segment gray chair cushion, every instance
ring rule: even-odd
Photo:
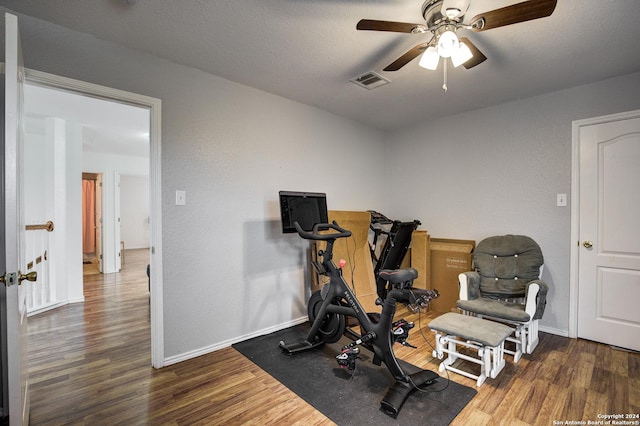
[[[465,340],[477,342],[485,346],[496,347],[500,345],[513,331],[510,327],[496,322],[484,320],[476,317],[468,316],[449,312],[433,320],[429,324],[429,329],[436,330],[448,334],[454,335]]]
[[[471,300],[458,300],[457,305],[460,309],[477,314],[499,318],[511,321],[522,322],[526,322],[530,320],[530,316],[525,311],[525,306],[521,304],[513,303],[505,301],[482,298]]]

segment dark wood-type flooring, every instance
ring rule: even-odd
[[[120,274],[85,274],[85,302],[61,307],[29,318],[29,333],[31,416],[31,425],[157,425],[280,424],[329,425],[331,421],[233,349],[229,348],[157,370],[151,367],[150,352],[149,298],[146,273],[147,250],[127,250],[125,266]],[[533,355],[526,355],[515,365],[509,356],[506,367],[496,379],[488,379],[478,390],[478,394],[451,424],[458,425],[553,425],[555,421],[599,421],[598,414],[640,414],[640,354],[614,350],[605,345],[542,333],[540,343]],[[406,314],[405,318],[417,322],[409,341],[419,349],[401,347],[395,350],[398,356],[421,367],[436,370],[439,362],[432,357],[433,334],[426,326],[435,313],[426,313],[420,318]],[[451,373],[451,380],[473,387],[476,381]]]

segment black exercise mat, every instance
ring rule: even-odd
[[[339,367],[335,359],[340,350],[349,340],[345,338],[334,344],[326,344],[318,348],[293,355],[286,355],[278,346],[280,341],[292,342],[305,337],[309,327],[308,323],[234,344],[233,347],[329,418],[339,425],[380,425],[391,424],[414,425],[448,425],[476,394],[476,390],[442,378],[427,388],[427,392],[414,391],[406,400],[397,418],[390,417],[380,409],[380,402],[395,381],[384,365],[376,366],[371,361],[373,355],[366,349],[362,349],[354,373]],[[413,372],[418,368],[410,364],[401,362],[408,374]]]

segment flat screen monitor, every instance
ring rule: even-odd
[[[322,193],[306,192],[280,191],[279,194],[282,229],[282,233],[293,233],[297,232],[293,224],[297,221],[304,231],[311,231],[315,223],[328,223],[328,216],[326,200],[326,194]]]

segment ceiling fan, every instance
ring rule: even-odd
[[[416,24],[399,22],[363,19],[359,21],[356,28],[360,30],[383,31],[416,34],[432,33],[432,37],[429,41],[418,44],[383,69],[386,71],[397,71],[414,59],[422,54],[420,65],[425,68],[435,70],[441,57],[445,59],[445,84],[443,88],[446,92],[446,58],[450,58],[455,67],[462,65],[467,69],[473,68],[486,60],[486,56],[466,37],[458,37],[457,30],[471,30],[477,32],[550,16],[556,7],[557,0],[530,0],[490,11],[475,16],[465,23],[464,18],[471,0],[426,0],[422,7],[422,14],[425,20],[425,24]]]

